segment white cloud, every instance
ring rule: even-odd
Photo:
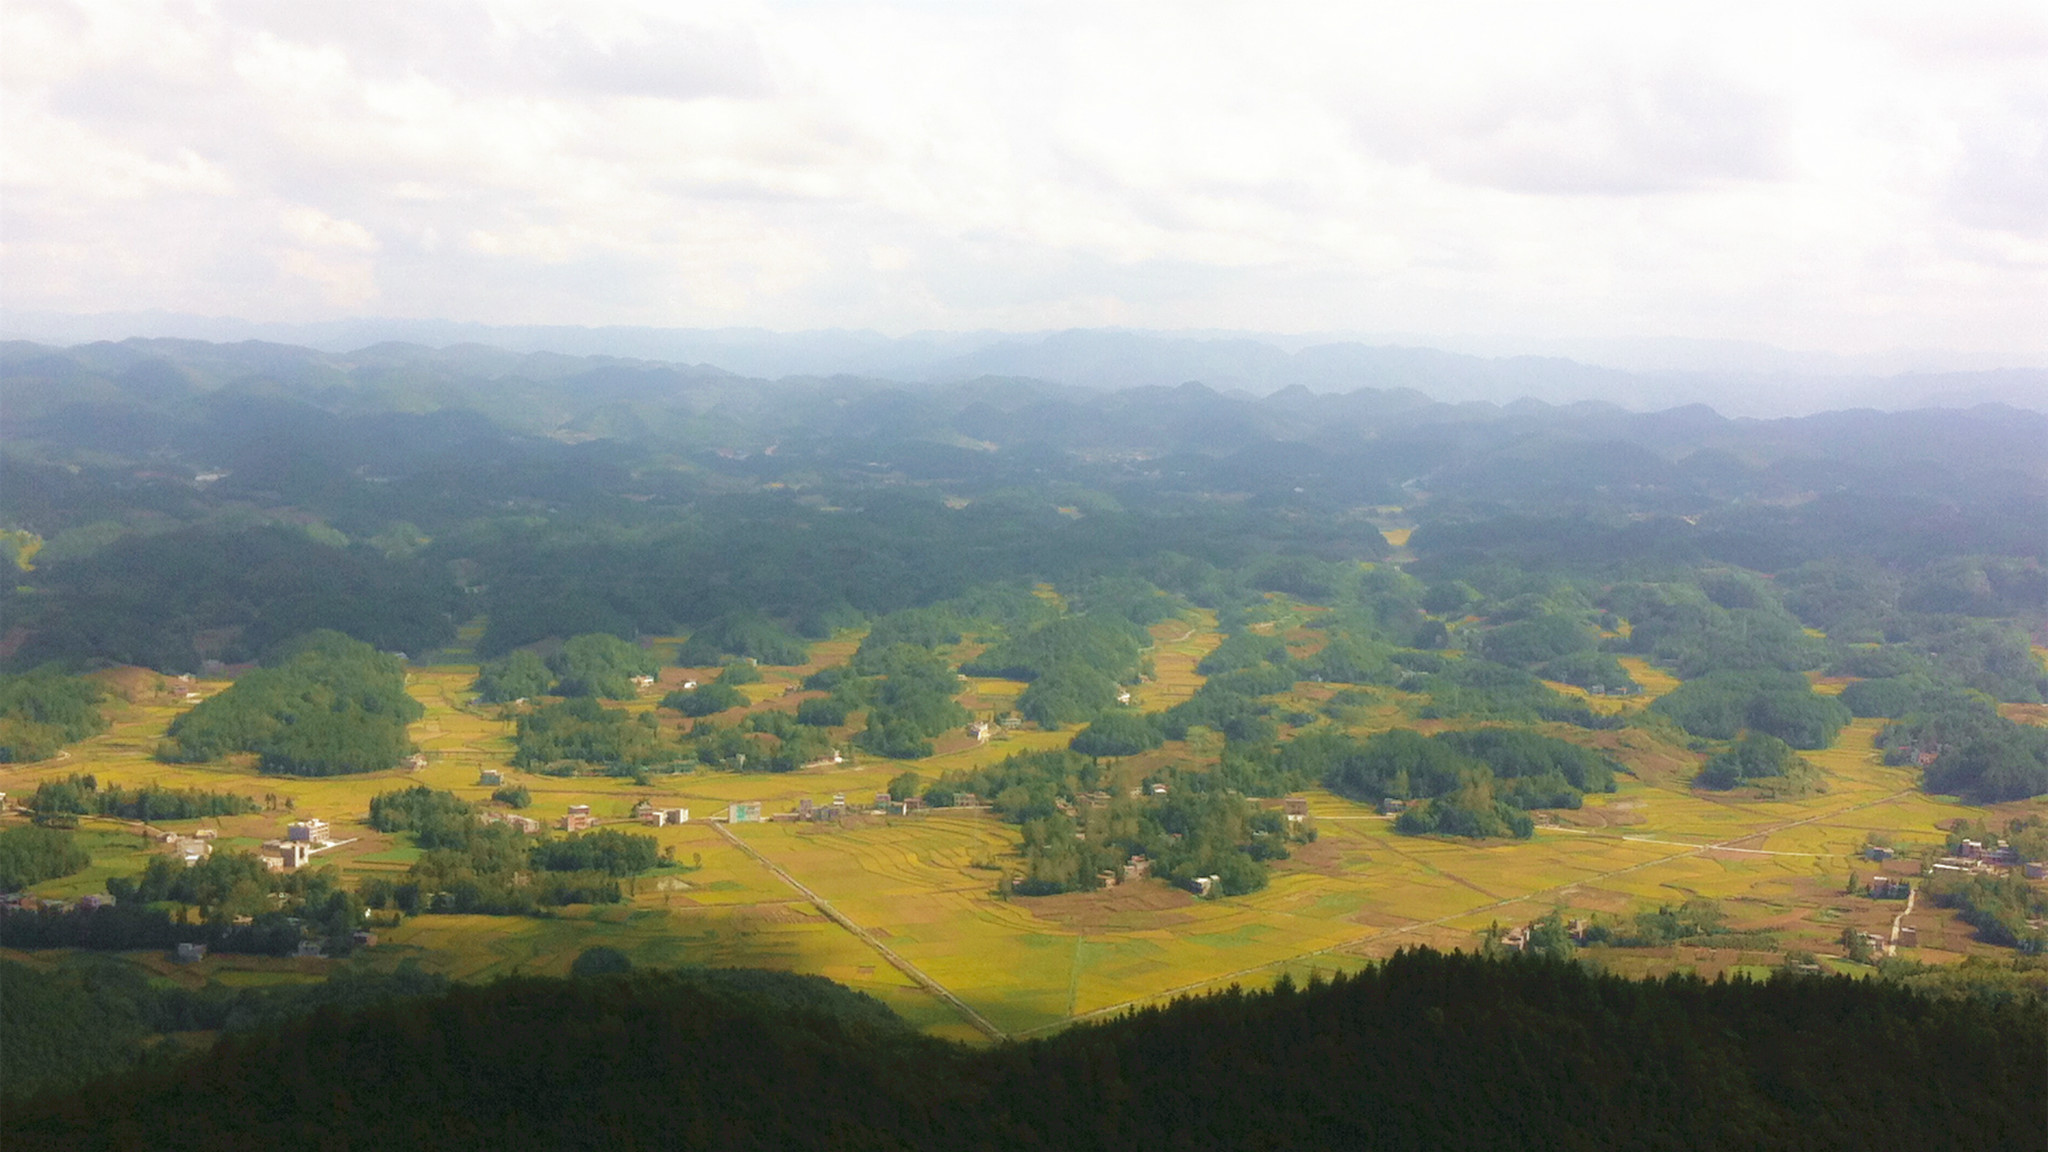
[[[1943,6],[1848,4],[989,3],[980,5],[606,2],[83,4],[14,0],[0,10],[0,288],[8,305],[83,312],[147,307],[289,320],[356,311],[507,322],[972,328],[1074,324],[1500,333],[1593,338],[1692,335],[1858,350],[1908,343],[2041,357],[2048,294],[2048,15],[2027,0]]]

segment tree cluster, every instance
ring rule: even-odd
[[[406,692],[403,664],[335,631],[309,632],[283,648],[268,665],[244,675],[224,691],[175,719],[157,750],[158,758],[170,762],[212,761],[232,752],[257,752],[262,771],[307,776],[350,774],[391,769],[412,749],[405,727],[425,712]]]
[[[2047,1021],[2040,1006],[1928,998],[1881,982],[1811,976],[1709,983],[1686,975],[1641,983],[1538,957],[1496,959],[1412,950],[1355,974],[1180,1000],[1036,1041],[975,1050],[920,1039],[878,1014],[721,986],[689,973],[638,972],[568,981],[519,978],[337,1011],[230,1037],[185,1065],[16,1105],[9,1137],[24,1148],[92,1145],[181,1149],[284,1145],[308,1130],[360,1148],[408,1144],[558,1147],[585,1145],[598,1115],[607,1140],[711,1148],[1122,1149],[1136,1146],[1495,1149],[1503,1133],[1547,1133],[1579,1148],[1801,1147],[1850,1150],[1883,1145],[1905,1130],[1930,1149],[2038,1146]],[[802,1101],[802,1107],[735,1106],[746,1101]]]
[[[19,675],[0,675],[0,764],[28,762],[50,758],[64,746],[105,730],[107,724],[99,709],[105,693],[91,680],[42,671]]]

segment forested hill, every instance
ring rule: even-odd
[[[286,1027],[234,1036],[186,1064],[14,1106],[8,1147],[205,1148],[310,1145],[339,1147],[977,1149],[1267,1148],[1868,1149],[1901,1141],[1922,1149],[2041,1149],[2048,1128],[2039,1006],[1936,999],[1845,977],[1706,984],[1688,976],[1638,984],[1550,961],[1408,952],[1338,983],[1192,1000],[1034,1042],[975,1052],[928,1040],[826,997],[732,995],[698,980],[652,972],[563,982],[522,978],[349,1012],[327,1008]]]
[[[61,350],[17,342],[0,345],[0,386],[6,391],[10,467],[33,461],[141,467],[129,488],[220,473],[223,493],[302,500],[352,486],[432,481],[444,503],[408,515],[458,514],[492,498],[562,501],[600,492],[657,496],[677,491],[677,471],[726,483],[940,481],[986,488],[1064,480],[1127,492],[1250,492],[1281,508],[1403,502],[1403,484],[1443,500],[1687,515],[1733,500],[1793,503],[1844,491],[1885,495],[1907,521],[1919,504],[2009,513],[2048,493],[2048,415],[1998,407],[1897,413],[1847,412],[1776,421],[1728,420],[1701,406],[1638,414],[1604,404],[1443,404],[1363,375],[1350,392],[1314,394],[1297,387],[1259,398],[1193,384],[1104,392],[994,376],[935,386],[856,378],[751,380],[708,367],[459,347],[377,346],[342,356],[277,345],[135,340]],[[80,481],[20,475],[25,512]]]
[[[996,377],[933,386],[854,378],[751,380],[710,368],[457,347],[377,346],[344,356],[278,345],[133,340],[61,350],[14,342],[0,347],[7,425],[0,481],[0,546],[24,571],[1,592],[14,664],[87,657],[186,672],[204,658],[247,660],[303,628],[333,627],[385,650],[417,652],[448,642],[459,620],[490,616],[486,654],[550,635],[663,633],[739,612],[762,612],[810,634],[1001,580],[1071,581],[1128,571],[1190,595],[1199,568],[1387,558],[1382,526],[1413,524],[1411,572],[1435,582],[1486,566],[1639,579],[1713,563],[1778,574],[1815,562],[1879,563],[1915,610],[2029,618],[2048,612],[2048,591],[1980,558],[2048,556],[2048,415],[1996,407],[1731,421],[1701,407],[1642,414],[1603,405],[1446,405],[1398,388],[1315,395],[1299,388],[1257,398],[1192,384],[1102,392]],[[1301,594],[1300,580],[1282,571],[1254,577],[1260,587]]]

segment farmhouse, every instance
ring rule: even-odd
[[[1397,815],[1406,810],[1407,804],[1405,800],[1388,797],[1382,799],[1378,805],[1378,810],[1381,815]]]
[[[762,803],[758,801],[743,801],[729,805],[727,819],[728,824],[755,822],[762,822]]]
[[[1910,881],[1880,875],[1872,878],[1869,885],[1869,896],[1874,899],[1907,899],[1911,892]]]
[[[1308,803],[1306,797],[1284,797],[1282,802],[1283,812],[1287,820],[1292,823],[1298,823],[1306,819],[1308,812]]]
[[[503,784],[503,773],[497,769],[485,769],[480,772],[479,784],[483,786],[496,786]]]
[[[208,947],[202,943],[180,943],[176,946],[175,959],[181,963],[190,963],[204,960]]]
[[[274,871],[303,867],[309,862],[313,847],[311,841],[286,839],[266,841],[261,848],[265,865]]]
[[[577,804],[569,806],[564,816],[559,819],[558,826],[563,831],[576,832],[596,827],[598,821],[592,814],[589,804]]]
[[[1149,876],[1152,863],[1148,857],[1140,854],[1133,856],[1127,860],[1122,869],[1124,882],[1128,882],[1144,878]]]
[[[317,843],[327,841],[331,828],[326,821],[315,818],[308,818],[286,826],[286,838],[290,840]]]
[[[480,815],[480,820],[485,823],[501,823],[527,834],[537,834],[541,829],[541,823],[536,819],[512,813],[497,811],[488,811]]]
[[[642,823],[654,827],[677,825],[687,822],[689,815],[688,808],[659,808],[651,807],[646,811],[641,813],[639,817]]]

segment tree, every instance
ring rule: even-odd
[[[562,696],[593,696],[611,699],[631,699],[638,693],[633,678],[653,675],[659,670],[659,662],[653,654],[618,637],[603,633],[591,633],[571,638],[548,664],[559,678],[555,691]]]
[[[538,697],[546,693],[554,681],[554,676],[540,656],[531,650],[519,649],[500,659],[484,664],[473,686],[483,701],[494,703],[502,703]]]
[[[1113,757],[1134,755],[1162,745],[1164,737],[1156,720],[1147,714],[1125,709],[1113,709],[1098,716],[1076,735],[1070,743],[1072,750],[1084,755]]]

